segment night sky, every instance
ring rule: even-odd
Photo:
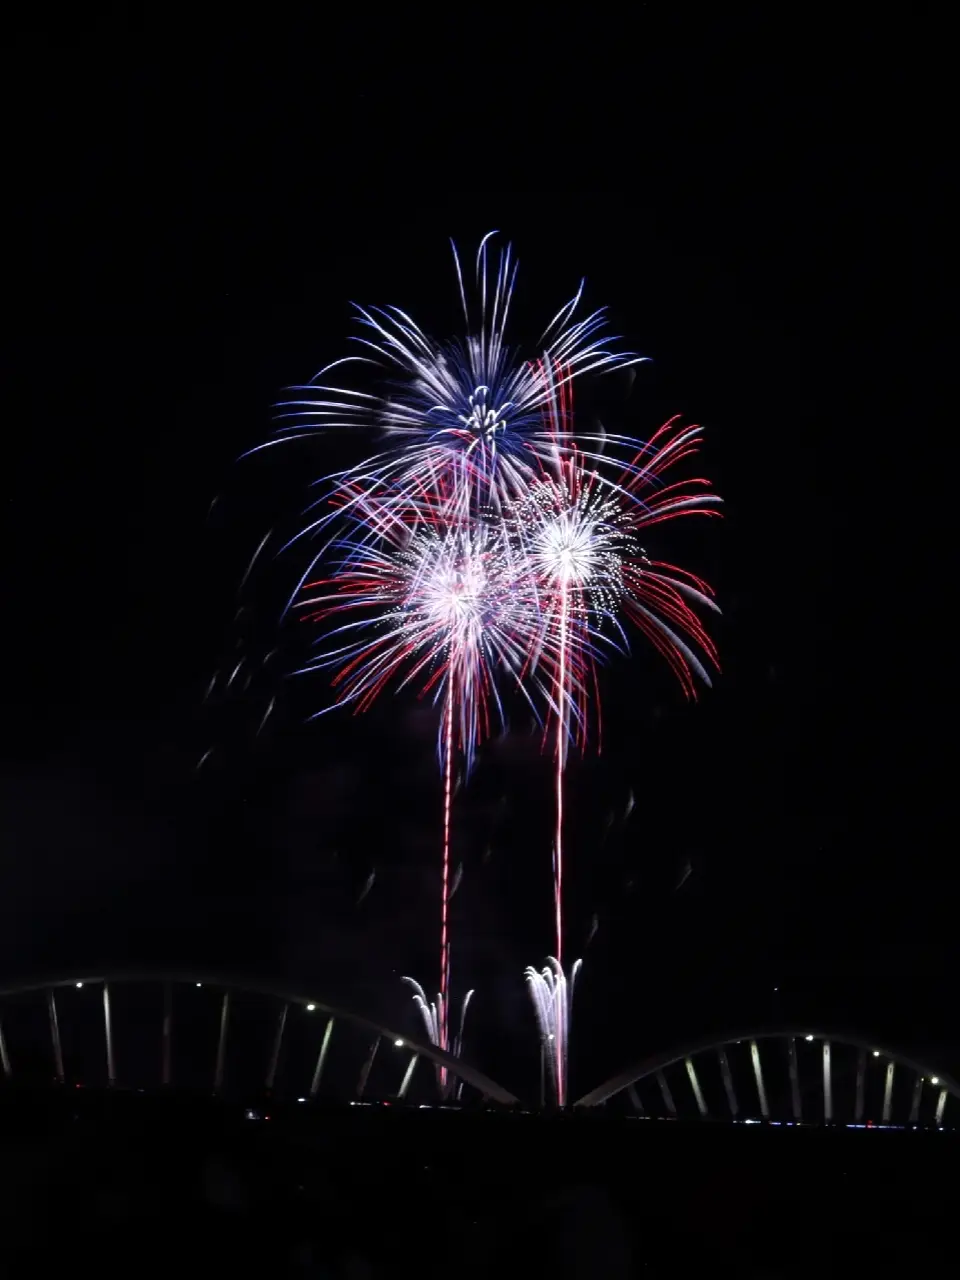
[[[569,951],[587,957],[579,1010],[583,1087],[633,1054],[725,1026],[815,1017],[949,1050],[957,874],[950,828],[952,640],[940,611],[950,580],[945,510],[933,496],[945,471],[946,289],[939,228],[946,180],[935,33],[918,20],[826,31],[795,15],[716,17],[640,5],[629,42],[608,29],[543,43],[534,25],[511,36],[364,24],[268,33],[179,30],[157,18],[11,32],[3,68],[7,231],[4,243],[4,702],[0,959],[5,980],[106,966],[197,965],[313,990],[399,1022],[412,1016],[398,973],[435,982],[439,795],[432,712],[402,698],[359,721],[345,712],[304,724],[329,698],[322,678],[285,678],[301,639],[276,623],[298,561],[265,559],[239,592],[247,561],[268,528],[293,531],[314,477],[364,448],[340,437],[237,460],[269,434],[275,400],[344,351],[352,301],[399,304],[438,334],[452,331],[459,313],[447,237],[468,248],[497,227],[521,258],[516,337],[532,339],[583,276],[628,346],[653,358],[613,414],[641,435],[675,412],[708,428],[703,465],[725,498],[725,521],[663,531],[661,545],[717,585],[723,678],[692,707],[641,644],[605,672],[604,752],[571,767]],[[454,981],[478,987],[473,1055],[507,1075],[535,1043],[520,972],[550,944],[549,775],[522,717],[482,757],[456,818],[465,874],[454,902]],[[202,701],[208,680],[245,659],[230,695]],[[277,707],[260,736],[255,730],[271,696]]]

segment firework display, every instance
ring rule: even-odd
[[[283,405],[277,442],[336,427],[378,432],[377,453],[321,482],[321,495],[296,538],[324,534],[294,596],[305,618],[321,624],[315,654],[302,669],[331,671],[336,700],[363,712],[385,691],[410,687],[439,707],[438,755],[443,779],[439,995],[430,1005],[421,986],[409,979],[431,1043],[459,1053],[469,994],[454,1037],[447,1026],[451,999],[450,899],[451,812],[457,761],[468,775],[481,741],[506,720],[508,703],[516,699],[533,709],[554,762],[553,955],[543,970],[526,970],[554,1098],[565,1103],[571,1004],[579,961],[564,971],[563,871],[564,773],[570,746],[584,747],[600,718],[596,665],[613,651],[626,651],[631,628],[644,636],[669,664],[687,696],[694,697],[697,680],[708,683],[717,658],[700,613],[717,610],[707,583],[645,549],[646,530],[685,514],[715,514],[718,501],[703,478],[675,479],[667,473],[698,450],[701,429],[671,420],[646,441],[580,428],[573,403],[576,379],[638,364],[642,358],[616,349],[602,310],[577,318],[584,285],[551,319],[534,350],[522,357],[505,340],[518,267],[508,246],[490,266],[488,235],[478,249],[473,287],[468,291],[456,247],[454,261],[466,331],[462,339],[438,343],[399,308],[358,308],[362,352],[331,364]],[[363,385],[340,385],[340,373],[366,375]]]

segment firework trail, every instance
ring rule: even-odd
[[[660,478],[674,464],[697,450],[699,427],[679,427],[674,419],[637,451],[630,464],[612,484],[580,457],[575,446],[565,455],[557,452],[552,469],[530,485],[510,509],[508,523],[519,549],[516,555],[529,564],[536,586],[541,633],[530,645],[539,671],[546,674],[553,722],[555,816],[553,850],[555,952],[550,964],[563,976],[564,773],[570,740],[586,746],[591,699],[600,715],[595,663],[607,647],[627,649],[627,635],[621,617],[637,626],[668,661],[689,697],[695,697],[695,676],[710,685],[709,673],[697,650],[716,666],[716,651],[693,605],[717,611],[708,585],[673,565],[650,559],[638,542],[642,528],[685,514],[713,514],[717,500],[701,478],[667,484]],[[547,415],[549,427],[560,440],[572,438],[572,397],[567,380],[555,376]],[[553,1064],[551,1076],[557,1089],[565,1093],[568,1021],[564,1003],[556,1014],[551,1034],[545,1042]],[[541,1019],[542,992],[535,982],[531,986]]]
[[[447,1044],[442,1038],[446,1033],[447,1021],[443,995],[439,993],[435,1002],[429,1002],[422,986],[414,978],[404,976],[402,980],[411,986],[414,993],[413,998],[422,1019],[429,1042],[457,1057],[462,1055],[465,1021],[470,1003],[474,994],[472,989],[467,992],[462,1002],[457,1032]],[[442,1098],[449,1096],[450,1082],[447,1067],[437,1066],[438,1084]],[[462,1087],[459,1083],[456,1094],[458,1100]]]
[[[450,966],[449,917],[450,901],[451,815],[452,792],[454,701],[452,684],[446,694],[444,712],[443,830],[441,885],[441,975],[438,1005],[440,1015],[439,1044],[445,1049],[448,1043],[447,1014],[450,986]],[[441,1087],[446,1086],[445,1071],[441,1069]]]
[[[364,711],[389,684],[398,690],[412,684],[442,707],[438,747],[443,782],[441,908],[441,962],[438,1043],[447,1049],[450,976],[451,827],[454,765],[459,753],[471,767],[478,742],[488,735],[493,719],[504,720],[498,682],[504,670],[520,673],[526,660],[524,641],[532,625],[523,615],[530,607],[529,593],[519,583],[526,566],[515,559],[499,525],[474,522],[459,527],[390,525],[392,537],[368,546],[361,532],[339,543],[340,565],[332,577],[309,584],[304,604],[309,620],[322,621],[349,615],[324,638],[327,645],[303,670],[337,667],[333,682],[339,700]],[[528,688],[518,674],[514,682],[530,696]]]

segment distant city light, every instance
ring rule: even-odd
[[[394,1041],[395,1047],[403,1047],[404,1043],[402,1039],[397,1039]]]
[[[814,1036],[812,1034],[808,1034],[805,1038],[807,1042],[811,1042],[814,1040]]]
[[[931,1078],[931,1082],[934,1086],[935,1085],[939,1084],[939,1077],[935,1076],[934,1076],[932,1077]]]
[[[83,981],[79,981],[75,984],[77,989],[81,989],[83,986]]]
[[[316,1007],[314,1003],[310,1003],[306,1005],[306,1010],[309,1012],[314,1012]]]
[[[195,984],[197,988],[200,988],[202,986],[202,982],[198,982]]]
[[[873,1051],[873,1056],[875,1057],[879,1057],[880,1055],[880,1051],[876,1050]]]

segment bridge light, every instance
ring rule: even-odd
[[[808,1034],[805,1038],[806,1042],[811,1042],[814,1040],[814,1036],[812,1034]]]

